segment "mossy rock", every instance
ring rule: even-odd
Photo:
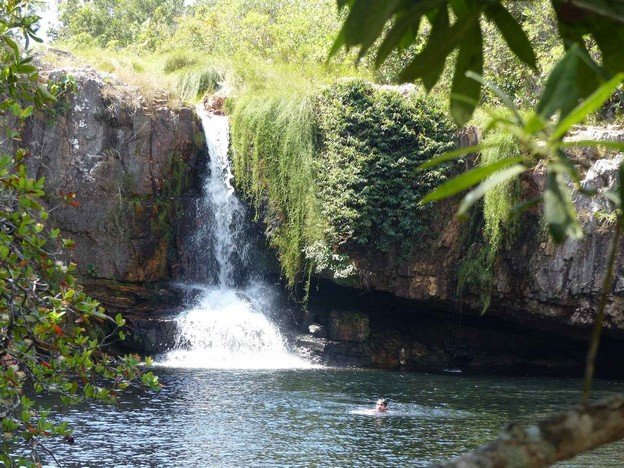
[[[370,337],[371,332],[370,328],[369,317],[364,313],[349,311],[331,311],[329,319],[329,334],[331,339],[341,341],[364,342]]]

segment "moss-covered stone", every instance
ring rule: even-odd
[[[331,311],[329,319],[329,335],[331,339],[341,341],[364,342],[369,338],[371,332],[370,328],[369,317],[365,314],[359,312],[347,311]]]

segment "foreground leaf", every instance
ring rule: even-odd
[[[487,165],[479,166],[467,171],[460,175],[446,182],[423,198],[422,204],[450,197],[466,189],[475,185],[488,177],[494,173],[500,170],[523,161],[523,157],[517,157],[501,160]]]
[[[592,113],[600,109],[603,105],[617,89],[624,79],[624,73],[620,73],[601,86],[580,104],[576,107],[564,118],[560,122],[551,135],[551,141],[563,138],[572,126],[582,122]]]
[[[478,153],[484,149],[492,147],[492,145],[477,144],[479,145],[474,145],[460,148],[449,152],[444,153],[440,155],[430,159],[418,166],[417,170],[423,170],[439,165],[443,163],[460,157],[469,154]]]
[[[460,45],[452,84],[451,95],[451,113],[455,122],[459,126],[463,126],[472,116],[480,98],[481,90],[481,83],[471,78],[467,73],[468,72],[479,74],[483,74],[483,40],[480,27],[476,20],[472,33]],[[457,99],[461,95],[464,99]]]
[[[522,28],[509,12],[500,3],[493,3],[485,12],[486,16],[494,22],[512,51],[518,58],[534,70],[537,70],[537,65],[535,53],[531,44],[526,34]]]
[[[470,192],[463,198],[456,215],[461,216],[466,214],[469,209],[487,193],[487,192],[500,184],[516,177],[527,170],[525,166],[518,164],[500,171],[490,177],[483,182],[475,189]]]
[[[549,171],[547,179],[547,185],[544,195],[544,218],[549,231],[553,239],[557,243],[562,243],[567,236],[573,239],[578,239],[582,238],[583,234],[576,211],[570,197],[569,190],[564,178],[560,173],[553,171]]]

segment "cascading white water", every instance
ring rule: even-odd
[[[198,109],[202,122],[210,159],[210,172],[204,184],[199,214],[212,213],[215,219],[198,230],[194,240],[196,247],[203,251],[195,260],[202,261],[202,255],[208,253],[214,257],[216,272],[216,285],[201,287],[201,292],[194,305],[180,315],[177,320],[179,332],[175,348],[156,361],[160,365],[176,367],[244,369],[311,367],[308,362],[290,353],[279,331],[266,315],[276,303],[275,290],[262,280],[253,280],[245,287],[237,288],[235,279],[236,267],[235,256],[239,259],[238,264],[245,264],[248,247],[244,233],[246,227],[244,210],[232,187],[232,175],[228,157],[229,133],[227,117],[207,113],[201,104]]]
[[[198,106],[203,125],[210,161],[210,174],[204,185],[204,193],[209,199],[208,203],[214,214],[214,223],[212,227],[214,238],[214,253],[218,266],[217,276],[219,286],[224,287],[233,286],[234,276],[232,257],[236,248],[243,249],[247,247],[241,242],[237,242],[240,237],[239,229],[241,228],[244,216],[240,202],[234,193],[231,181],[233,177],[231,171],[228,157],[229,129],[227,117],[218,115],[209,115],[202,107]]]

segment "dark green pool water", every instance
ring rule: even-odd
[[[578,400],[580,381],[530,378],[475,377],[456,374],[443,375],[326,369],[259,371],[226,371],[157,369],[165,388],[156,395],[133,395],[116,406],[87,406],[70,409],[65,415],[75,429],[76,445],[53,445],[56,455],[68,466],[130,466],[134,467],[173,466],[420,466],[457,455],[496,436],[502,427],[511,420],[530,421],[537,416],[564,409]],[[572,461],[564,466],[624,466],[624,444],[618,443]],[[596,382],[596,397],[624,390],[623,382]],[[370,410],[379,396],[390,398],[390,411],[385,416],[376,416]]]

